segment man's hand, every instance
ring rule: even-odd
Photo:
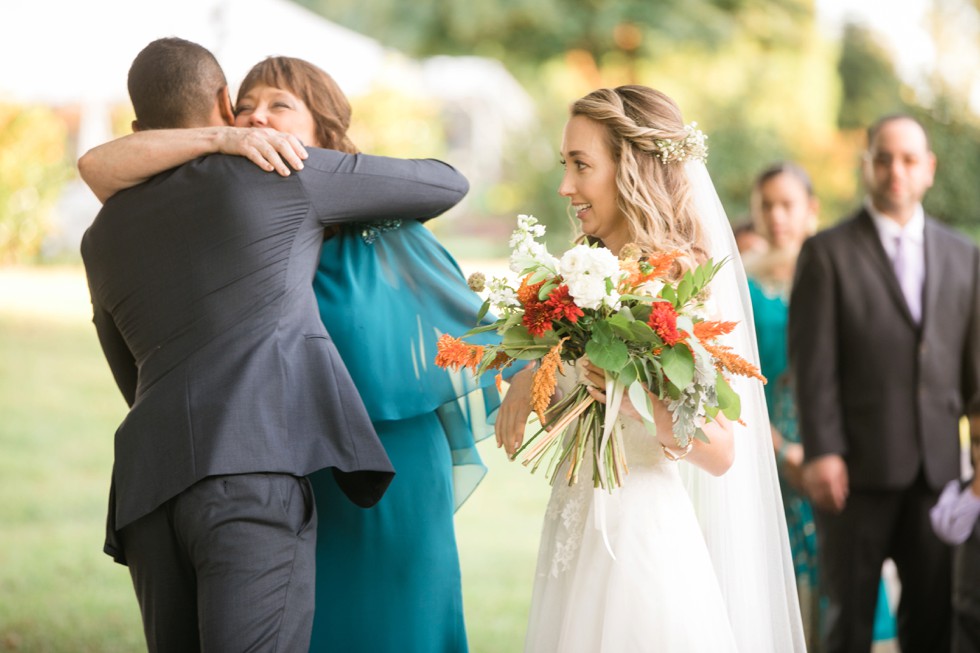
[[[220,131],[216,147],[220,153],[245,157],[266,171],[274,171],[283,176],[289,176],[290,168],[300,171],[303,167],[302,160],[307,158],[308,154],[304,146],[295,136],[269,128],[248,128],[228,127]]]
[[[528,419],[532,411],[531,400],[531,391],[536,365],[530,365],[514,375],[509,382],[509,387],[502,401],[495,424],[495,434],[498,448],[503,446],[509,458],[513,458],[517,450],[522,444]]]
[[[823,511],[838,514],[844,509],[849,491],[849,482],[846,464],[841,456],[836,454],[830,454],[819,457],[813,461],[804,465],[803,470],[803,487],[814,506]]]

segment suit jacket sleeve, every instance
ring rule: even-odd
[[[971,265],[973,272],[971,276],[973,282],[972,295],[972,301],[969,309],[964,356],[963,375],[961,391],[967,415],[980,415],[980,250],[972,248],[973,259]]]
[[[93,319],[102,348],[116,382],[127,403],[131,407],[135,400],[138,371],[134,357],[125,342],[109,313],[93,301],[94,315]]]
[[[333,157],[318,157],[312,154],[300,176],[321,223],[325,225],[356,221],[375,221],[391,219],[427,219],[437,216],[457,204],[467,193],[469,185],[465,177],[450,165],[433,159],[398,159],[360,154],[337,156],[335,152]]]
[[[829,454],[847,454],[847,448],[838,376],[837,282],[837,274],[825,248],[811,238],[804,244],[799,257],[789,308],[789,351],[791,367],[794,377],[801,434],[806,460]]]

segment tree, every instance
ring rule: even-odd
[[[70,170],[66,157],[67,131],[62,121],[49,110],[41,107],[25,107],[0,103],[0,263],[24,262],[31,261],[37,256],[42,241],[47,232],[47,214]]]

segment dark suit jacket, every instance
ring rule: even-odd
[[[802,441],[808,461],[826,454],[841,454],[847,462],[852,489],[898,489],[910,486],[921,468],[929,485],[937,491],[960,473],[958,420],[976,399],[980,381],[980,255],[975,245],[928,217],[925,221],[924,241],[926,269],[921,327],[914,323],[870,215],[864,209],[854,217],[807,240],[800,254],[790,303],[789,342],[791,365],[795,376]]]
[[[392,468],[357,392],[319,316],[311,284],[322,243],[324,226],[343,222],[433,217],[456,204],[468,190],[467,180],[447,164],[432,160],[401,160],[312,149],[303,170],[285,178],[262,171],[244,158],[216,155],[200,158],[111,197],[83,237],[82,248],[99,338],[118,385],[132,408],[115,434],[114,509],[110,508],[110,535],[208,475],[277,471],[301,476],[331,466],[348,498],[363,507],[376,503],[391,480]]]

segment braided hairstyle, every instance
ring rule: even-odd
[[[631,240],[645,252],[679,251],[683,254],[674,273],[678,276],[708,258],[709,245],[695,209],[690,184],[682,163],[678,161],[663,162],[660,157],[663,151],[656,141],[681,142],[688,136],[679,108],[673,100],[661,92],[645,86],[629,85],[610,89],[597,89],[571,105],[571,116],[584,116],[600,124],[604,129],[613,159],[617,164],[616,182],[618,193],[617,205],[625,217]]]
[[[238,93],[238,102],[254,87],[263,85],[288,91],[302,100],[313,116],[317,141],[316,146],[354,154],[359,151],[347,135],[352,113],[349,101],[333,78],[320,68],[302,59],[278,56],[269,57],[252,67],[241,84]]]

